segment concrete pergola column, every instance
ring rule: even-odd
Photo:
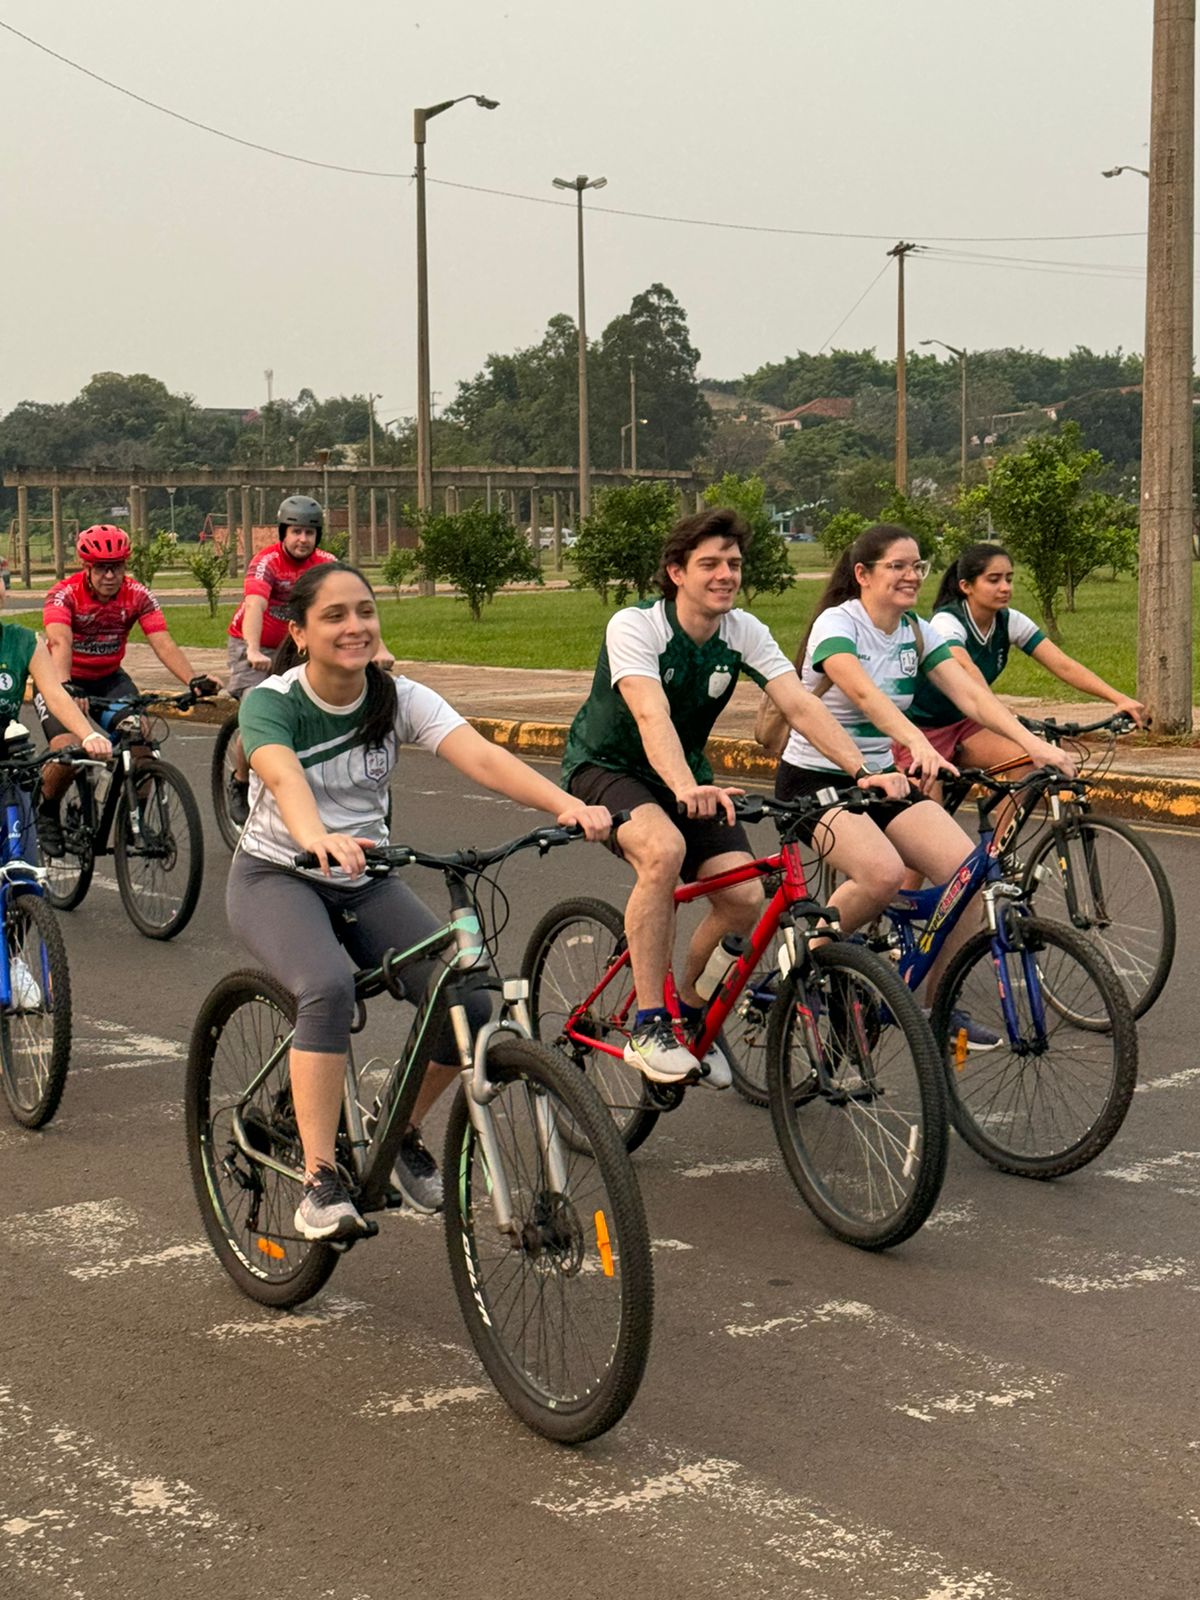
[[[444,510],[447,515],[457,515],[460,508],[458,487],[454,485],[447,485],[444,494]]]
[[[562,494],[556,490],[552,494],[553,560],[555,569],[560,572],[563,568],[562,517]]]
[[[19,555],[23,585],[28,590],[31,586],[31,570],[28,521],[28,489],[24,484],[17,487],[17,516]]]
[[[225,489],[226,507],[227,535],[225,550],[228,557],[232,560],[236,529],[235,492],[234,489]],[[230,568],[231,573],[237,569]]]
[[[347,558],[350,565],[359,566],[358,507],[358,491],[356,486],[351,483],[346,490],[347,524],[348,541]]]
[[[244,543],[244,559],[247,566],[252,558],[252,524],[251,489],[249,485],[242,485],[241,492],[240,532]],[[231,575],[237,575],[239,555],[235,542],[234,552],[229,570]]]
[[[397,490],[389,487],[386,491],[386,526],[387,548],[389,552],[394,548],[397,536]]]
[[[62,493],[60,487],[52,487],[51,492],[51,508],[53,555],[56,578],[62,580],[65,575],[62,512]]]

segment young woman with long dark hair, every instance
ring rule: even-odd
[[[364,1226],[336,1170],[335,1141],[354,1004],[352,969],[377,962],[388,948],[412,945],[440,922],[397,877],[367,878],[362,845],[386,843],[389,782],[400,744],[413,743],[447,760],[469,778],[523,805],[546,811],[563,824],[579,823],[589,840],[605,838],[612,822],[608,810],[573,798],[507,751],[486,741],[436,692],[404,677],[392,678],[374,662],[381,640],[374,594],[361,573],[338,562],[310,568],[293,586],[287,636],[276,655],[273,675],[242,698],[238,719],[251,769],[250,812],[228,879],[227,910],[231,927],[256,958],[297,998],[297,1020],[289,1064],[293,1101],[305,1158],[306,1182],[294,1224],[309,1239],[347,1238]],[[441,1206],[441,1176],[419,1137],[420,1120],[459,1071],[448,1018],[433,1054],[393,1178],[408,1204],[427,1213]],[[293,858],[303,851],[318,857],[317,869],[298,870]],[[476,995],[474,1023],[485,1021],[487,999]],[[423,986],[427,972],[416,964],[406,976]]]

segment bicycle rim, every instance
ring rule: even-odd
[[[230,851],[236,848],[241,830],[229,813],[229,781],[235,775],[232,757],[232,742],[239,726],[236,714],[221,726],[214,740],[210,777],[211,795],[214,812],[220,834]]]
[[[495,1182],[461,1090],[450,1114],[446,1144],[446,1233],[455,1285],[471,1337],[483,1363],[503,1398],[529,1426],[561,1442],[578,1443],[604,1432],[624,1414],[640,1383],[648,1351],[653,1301],[652,1271],[645,1219],[633,1171],[613,1123],[588,1083],[543,1047],[526,1040],[498,1038],[489,1053],[489,1079],[504,1086],[489,1108],[497,1158],[512,1202],[512,1226],[501,1232],[493,1202]],[[547,1153],[546,1131],[567,1118],[576,1137],[551,1141],[562,1170]]]
[[[1153,852],[1124,826],[1104,818],[1087,817],[1043,836],[1026,870],[1025,889],[1039,917],[1071,926],[1084,933],[1108,962],[1126,990],[1136,1018],[1144,1015],[1161,994],[1175,957],[1176,925],[1174,902],[1166,876]],[[1076,907],[1075,919],[1070,914],[1066,878],[1069,871]],[[1092,1025],[1100,1025],[1105,1019],[1097,1014]],[[1057,997],[1049,993],[1050,1004],[1058,1005]]]
[[[530,1010],[535,1037],[561,1053],[586,1076],[609,1111],[627,1149],[636,1149],[650,1133],[659,1113],[647,1104],[647,1090],[641,1074],[620,1057],[576,1044],[565,1036],[565,1025],[582,1001],[597,988],[608,967],[624,947],[624,920],[616,909],[599,900],[583,899],[563,903],[548,913],[531,936],[521,970],[530,983]],[[580,1021],[581,1032],[623,1048],[631,1030],[636,1005],[628,963]]]
[[[38,897],[27,894],[12,897],[4,929],[14,997],[13,1004],[0,1014],[0,1069],[5,1097],[16,1121],[29,1128],[42,1127],[54,1114],[60,1102],[69,1065],[71,1034],[71,1001],[67,955],[53,911]]]
[[[1124,1120],[1137,1078],[1137,1032],[1127,997],[1109,967],[1083,936],[1071,929],[1036,918],[1021,922],[1020,939],[1029,944],[1031,957],[993,952],[991,935],[982,933],[965,945],[948,968],[934,1005],[933,1026],[945,1061],[954,1121],[965,1141],[982,1156],[1004,1170],[1031,1177],[1057,1177],[1088,1163],[1107,1146]],[[995,1049],[967,1052],[950,1016],[956,1010],[999,1035]],[[1000,982],[1007,988],[1016,1021],[1015,1032],[1010,1030],[1002,1005]],[[1090,1022],[1103,1016],[1102,1030]],[[1050,1004],[1051,993],[1062,1003]]]
[[[194,797],[182,774],[164,763],[152,762],[138,768],[135,777],[140,832],[135,836],[126,795],[118,803],[115,827],[115,862],[118,884],[127,914],[138,930],[151,939],[169,939],[180,933],[192,916],[198,900],[203,872],[203,847],[201,825]]]
[[[837,1237],[864,1248],[883,1249],[910,1237],[926,1220],[940,1191],[947,1155],[947,1110],[932,1033],[909,991],[887,964],[862,948],[835,943],[813,950],[810,967],[783,980],[772,1011],[768,1070],[772,1118],[788,1170],[809,1207]]]
[[[305,1301],[325,1283],[338,1258],[330,1246],[306,1240],[295,1231],[293,1217],[301,1196],[303,1154],[291,1100],[287,1051],[280,1048],[294,1027],[295,1000],[264,973],[240,972],[223,979],[206,999],[193,1030],[187,1070],[186,1107],[189,1156],[194,1188],[207,1232],[222,1265],[243,1292],[265,1304],[284,1307]],[[297,1176],[288,1178],[257,1162],[241,1148],[235,1135],[234,1116],[239,1110],[248,1141],[255,1150],[287,1166]],[[244,1093],[269,1058],[278,1053],[279,1060],[248,1101]]]

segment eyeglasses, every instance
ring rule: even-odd
[[[932,562],[926,558],[910,561],[893,560],[889,561],[879,560],[864,564],[868,566],[881,566],[888,572],[895,576],[900,576],[911,572],[922,581],[928,576],[932,568]]]
[[[114,575],[124,573],[126,566],[126,561],[114,561],[110,562],[92,562],[93,573]]]

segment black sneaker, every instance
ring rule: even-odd
[[[318,1167],[316,1174],[305,1179],[302,1200],[294,1215],[294,1225],[303,1238],[315,1241],[343,1240],[367,1232],[364,1220],[354,1205],[340,1175],[335,1168],[325,1164]]]
[[[43,855],[48,858],[60,858],[64,855],[65,841],[57,806],[52,809],[39,807],[36,814],[36,830],[38,842]]]
[[[392,1182],[410,1208],[419,1213],[430,1215],[442,1210],[444,1199],[442,1176],[436,1162],[424,1145],[417,1128],[411,1126],[403,1137],[392,1171]]]
[[[227,809],[232,822],[239,828],[244,827],[249,817],[249,782],[240,780],[235,776],[230,776],[227,786]]]

